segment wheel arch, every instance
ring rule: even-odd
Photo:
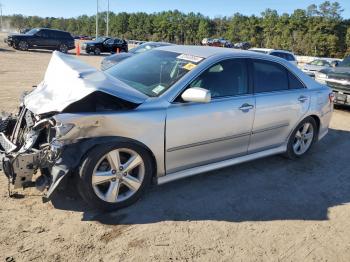
[[[299,124],[307,118],[310,117],[314,119],[316,123],[317,127],[317,138],[319,133],[321,121],[319,116],[315,114],[310,114],[308,115],[304,115],[298,122],[297,121],[295,125],[291,130],[287,138],[286,142],[287,144],[293,132]]]
[[[122,142],[126,142],[134,144],[146,150],[149,154],[151,159],[153,171],[152,178],[156,178],[157,170],[158,169],[156,159],[154,154],[150,148],[143,143],[139,141],[132,139],[124,137],[116,136],[107,136],[109,137],[104,137],[88,138],[68,146],[63,152],[63,155],[61,156],[62,160],[67,159],[73,156],[76,160],[66,165],[69,169],[74,170],[78,169],[85,158],[90,151],[100,145],[105,144],[115,143]]]
[[[321,123],[321,119],[319,118],[320,117],[314,114],[312,114],[306,117],[312,117],[315,121],[317,125],[317,135],[319,132]],[[305,116],[304,120],[306,118]]]

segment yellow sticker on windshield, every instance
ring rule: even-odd
[[[188,63],[184,66],[183,67],[183,68],[190,71],[191,70],[196,67],[196,65],[192,63]]]

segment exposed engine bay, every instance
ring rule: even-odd
[[[3,170],[13,188],[23,188],[35,186],[38,190],[43,191],[47,189],[51,194],[50,189],[62,174],[54,176],[52,170],[56,163],[60,159],[64,144],[59,139],[64,135],[70,131],[73,126],[65,125],[56,121],[54,116],[58,113],[49,113],[41,115],[35,115],[22,104],[17,115],[3,114],[0,119],[0,171]],[[116,111],[134,108],[137,105],[101,92],[95,92],[83,99],[68,106],[62,113],[101,112]],[[67,168],[65,173],[69,171]]]
[[[30,92],[24,95],[16,114],[1,113],[0,118],[0,171],[3,171],[9,180],[9,184],[16,188],[36,186],[41,191],[47,190],[47,197],[51,194],[65,175],[66,175],[80,164],[80,157],[94,144],[83,135],[73,140],[66,141],[64,136],[75,127],[73,123],[63,123],[57,120],[58,116],[66,114],[89,114],[108,112],[124,111],[136,108],[147,97],[142,94],[133,90],[121,82],[69,56],[57,52],[53,52],[44,80]],[[86,130],[90,130],[95,120],[80,125],[78,134],[86,134]],[[94,138],[95,142],[100,138]],[[64,150],[66,155],[62,156]]]
[[[14,116],[12,115],[2,116],[0,122],[0,151],[2,162],[0,166],[14,188],[27,187],[35,185],[33,178],[40,169],[42,174],[36,178],[36,185],[38,189],[43,190],[50,185],[51,179],[45,171],[51,168],[59,156],[59,153],[54,145],[54,140],[56,131],[55,127],[56,123],[52,118],[41,118],[36,116],[23,106],[21,106],[18,114]]]

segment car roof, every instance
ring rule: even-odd
[[[151,42],[147,42],[140,44],[143,45],[165,45],[163,46],[168,45],[174,45],[174,44],[166,42],[159,42],[149,41]]]
[[[37,28],[35,29],[42,30],[44,29],[47,30],[59,32],[69,33],[69,32],[62,30],[47,28]]]
[[[291,51],[277,49],[263,48],[250,48],[249,51],[261,51],[269,53],[272,52],[277,52],[286,53],[294,55],[294,53],[290,52]]]
[[[161,50],[191,55],[207,58],[212,56],[223,55],[227,54],[228,55],[236,54],[237,55],[242,55],[242,54],[251,56],[261,57],[262,54],[255,53],[243,50],[234,49],[228,48],[217,47],[203,46],[180,45],[171,45],[169,46],[165,46],[157,48],[157,50]]]
[[[269,52],[274,51],[274,49],[264,48],[250,48],[249,51],[256,51],[254,50],[258,51]]]

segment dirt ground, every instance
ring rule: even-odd
[[[276,156],[216,171],[157,187],[153,187],[141,200],[131,207],[116,212],[101,214],[88,208],[74,190],[58,192],[51,203],[42,203],[40,194],[34,190],[17,190],[17,198],[7,197],[7,182],[5,176],[0,175],[0,261],[273,261],[350,261],[350,109],[341,108],[334,112],[329,134],[311,150],[305,158],[294,162]],[[0,110],[15,110],[19,96],[23,91],[40,82],[50,58],[50,51],[19,52],[7,47],[0,38]],[[101,57],[83,55],[79,58],[98,68]]]

